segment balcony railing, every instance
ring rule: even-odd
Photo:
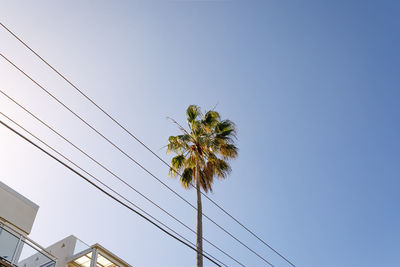
[[[49,253],[43,248],[27,237],[18,233],[9,226],[0,222],[0,260],[14,266],[21,267],[55,267],[56,262],[56,258]]]

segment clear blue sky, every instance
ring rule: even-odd
[[[207,110],[216,105],[222,116],[237,122],[240,157],[232,163],[233,173],[226,181],[215,182],[213,198],[298,266],[310,267],[399,266],[400,185],[399,60],[400,35],[399,4],[394,1],[66,1],[1,1],[0,18],[6,24],[165,159],[170,159],[163,148],[169,136],[179,132],[165,117],[170,116],[184,124],[186,106],[194,103]],[[0,132],[0,179],[41,206],[31,237],[43,245],[48,245],[70,234],[74,234],[88,243],[100,243],[134,266],[195,266],[195,254],[142,220],[104,197],[71,173],[1,127]],[[4,61],[0,59],[0,87],[115,171],[194,228],[195,212],[163,188],[64,110]],[[167,177],[168,170],[76,93],[4,31],[0,29],[0,50],[60,97],[152,171],[194,203],[195,192],[183,190],[177,181]],[[144,208],[194,241],[195,237],[159,212],[60,140],[4,98],[0,97],[1,111],[9,115],[115,187]],[[261,261],[205,220],[204,235],[248,266],[266,266]],[[205,212],[279,267],[286,264],[206,201]],[[204,247],[230,266],[234,263],[210,247]]]

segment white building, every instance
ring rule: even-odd
[[[0,267],[105,267],[130,267],[130,265],[97,243],[91,247],[72,235],[54,244],[47,248],[43,248],[28,237],[31,231],[39,206],[32,202],[0,181]]]

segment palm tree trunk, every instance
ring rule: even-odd
[[[197,175],[196,180],[197,194],[197,243],[196,241],[197,249],[197,267],[203,267],[203,259],[202,252],[203,254],[203,249],[202,236],[203,238],[202,229],[202,208],[201,195],[199,179],[199,174],[197,171],[196,175]]]

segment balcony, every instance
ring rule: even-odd
[[[30,239],[24,235],[20,234],[10,226],[0,222],[0,265],[10,267],[10,266],[19,267],[55,267],[56,262],[56,258],[48,252],[43,248]],[[32,260],[28,262],[23,259],[28,259],[26,258],[31,258]]]
[[[98,244],[96,244],[90,247],[88,246],[84,249],[80,251],[76,250],[75,251],[74,255],[69,258],[68,267],[132,267],[130,265],[106,249]]]

